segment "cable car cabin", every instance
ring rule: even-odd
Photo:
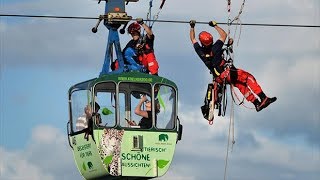
[[[68,123],[68,136],[69,143],[73,151],[74,158],[79,171],[85,179],[125,177],[146,178],[152,178],[164,175],[167,172],[172,161],[177,141],[181,139],[182,129],[177,114],[177,87],[174,82],[162,77],[136,72],[129,72],[113,75],[106,75],[77,84],[73,86],[69,89],[69,107],[70,119]],[[151,103],[150,121],[150,127],[144,126],[138,122],[143,118],[135,114],[135,110],[142,96],[146,96]],[[142,110],[146,109],[145,102],[141,106]],[[94,112],[90,119],[90,111]]]

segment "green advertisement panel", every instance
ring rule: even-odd
[[[167,132],[163,132],[133,131],[125,131],[123,138],[126,140],[122,143],[121,150],[121,158],[122,176],[136,176],[155,177],[164,175],[168,169],[171,163],[176,145],[177,133]]]
[[[78,169],[82,176],[86,179],[91,179],[96,177],[100,177],[108,174],[104,167],[103,166],[100,155],[98,152],[97,147],[91,136],[88,136],[88,141],[85,137],[84,139],[85,134],[83,133],[81,134],[69,137],[71,143],[73,147],[73,152],[75,161],[77,165]]]
[[[173,158],[177,137],[177,132],[163,132],[159,131],[155,132],[149,131],[128,131],[109,128],[110,129],[96,130],[94,132],[95,142],[90,134],[86,140],[84,133],[70,137],[73,148],[73,152],[78,169],[85,179],[92,179],[104,176],[116,176],[139,177],[154,177],[163,176],[168,170]]]

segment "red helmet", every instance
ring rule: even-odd
[[[211,34],[205,31],[202,31],[199,35],[199,39],[200,41],[203,46],[208,46],[212,44],[213,42],[213,38]]]
[[[131,23],[127,29],[127,31],[130,35],[131,34],[136,31],[140,32],[141,26],[136,22],[132,23]]]

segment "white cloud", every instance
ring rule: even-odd
[[[1,179],[6,180],[20,180],[24,179],[41,180],[54,180],[54,176],[47,173],[42,172],[41,167],[38,166],[29,162],[28,161],[24,155],[24,151],[9,151],[3,148],[0,148],[1,166],[1,171],[0,175]]]
[[[262,75],[262,81],[270,87],[270,91],[274,91],[274,93],[284,96],[289,88],[292,91],[302,91],[300,87],[306,87],[311,91],[320,92],[319,86],[319,82],[317,77],[320,77],[320,73],[319,69],[320,67],[320,63],[317,57],[311,57],[305,54],[305,56],[288,59],[270,59],[265,63],[264,68]],[[281,86],[285,83],[286,87]]]
[[[307,148],[302,146],[297,146],[296,144],[290,145],[292,144],[284,144],[283,142],[268,138],[267,136],[262,136],[256,133],[252,132],[260,145],[260,148],[249,149],[250,153],[243,153],[239,154],[240,159],[249,159],[253,162],[258,163],[263,163],[270,164],[276,166],[286,167],[294,171],[299,172],[316,172],[319,170],[320,160],[320,152],[316,153],[312,153],[315,149],[311,148]],[[305,164],[302,162],[309,162]],[[304,164],[303,166],[300,164]]]
[[[67,138],[64,133],[57,129],[53,127],[45,125],[40,125],[33,129],[31,138],[27,145],[24,149],[16,150],[9,150],[4,147],[0,147],[0,155],[1,163],[0,165],[1,169],[0,178],[6,180],[17,180],[28,179],[37,180],[74,179],[80,179],[80,174],[78,173],[72,156],[72,152],[66,142]]]
[[[66,137],[62,136],[61,131],[55,128],[48,126],[36,126],[32,132],[32,139],[33,143],[40,144],[59,144],[59,145],[65,142]]]

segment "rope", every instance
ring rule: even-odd
[[[235,23],[240,25],[240,31],[239,36],[237,42],[237,47],[239,44],[241,34],[242,24],[242,23],[240,19],[240,16],[243,10],[245,2],[245,0],[243,0],[243,2],[239,11],[238,15],[232,20],[230,19],[231,15],[231,0],[228,0],[227,8],[228,12],[228,44],[226,50],[226,60],[227,60],[229,64],[228,65],[231,72],[232,70],[230,67],[231,66],[232,66],[234,60],[234,56],[233,43],[231,45],[229,42],[230,37],[230,33],[231,25],[232,25],[235,20],[237,22]],[[229,128],[228,135],[227,149],[225,161],[225,165],[224,180],[226,180],[227,176],[228,159],[229,153],[230,137],[232,133],[232,140],[231,153],[233,150],[233,146],[235,143],[234,130],[235,132],[234,123],[234,104],[236,103],[231,103],[230,118]],[[233,86],[231,83],[230,86],[231,96],[234,102],[233,91]],[[236,26],[234,35],[234,39],[235,39],[237,31],[237,27],[239,26]],[[243,100],[242,102],[239,104],[243,104]]]
[[[234,20],[235,21],[240,19],[240,15],[241,15],[245,4],[245,0],[243,0],[243,2],[241,6],[238,14],[230,23],[232,24]],[[230,1],[232,0],[227,0]]]
[[[91,20],[97,20],[100,18],[98,17],[89,17],[77,16],[79,17],[71,16],[53,16],[37,15],[33,15],[15,14],[0,14],[0,17],[11,17],[30,18],[35,18],[62,19],[73,19],[86,20],[84,19]],[[320,28],[320,25],[312,25],[292,24],[275,24],[255,23],[241,23],[242,26],[256,26],[275,27],[284,27],[303,28]],[[159,20],[144,20],[146,21],[150,21],[166,23],[174,23],[189,24],[190,20],[186,21],[176,20],[161,20],[157,19]],[[126,22],[131,21],[136,21],[136,19],[129,20],[119,19],[114,19],[112,20],[118,21],[122,21]],[[208,23],[209,22],[198,21],[195,23],[199,24],[203,24],[207,25]],[[221,22],[216,22],[219,24],[224,25],[228,25],[228,21],[227,23]],[[241,24],[235,23],[230,24],[233,25],[239,25]],[[103,17],[104,19],[106,18],[104,17]]]
[[[157,13],[153,16],[153,20],[155,20],[155,21],[153,21],[150,27],[152,28],[153,25],[156,20],[157,20],[158,20],[159,16],[160,13],[163,7],[166,0],[162,0],[162,2]]]
[[[230,16],[231,18],[231,0],[228,0],[227,10],[228,12],[228,19],[227,23],[228,27],[228,38],[230,35],[230,31],[231,21]]]
[[[240,39],[241,35],[242,29],[242,24],[240,19],[238,19],[237,21],[237,25],[238,23],[240,27],[240,30],[237,42],[237,47],[239,44]],[[235,29],[234,35],[234,39],[235,39],[237,31],[238,24]]]
[[[147,20],[151,20],[152,9],[153,5],[152,2],[153,4],[153,0],[150,0],[149,3],[149,9],[147,15]],[[151,23],[151,21],[147,21],[149,22],[148,26],[150,27]]]
[[[18,14],[0,14],[0,18],[1,16],[6,17],[15,17],[32,18],[49,18],[66,19],[79,19],[83,20],[88,19],[99,19],[99,17],[89,17],[77,16],[79,17],[71,16],[51,16],[47,15],[49,16],[43,15],[34,15]]]
[[[229,148],[231,136],[232,136],[232,138],[231,153],[233,150],[233,146],[235,143],[235,135],[234,130],[235,132],[234,123],[234,103],[232,103],[231,106],[230,115],[229,128],[228,135],[227,148],[225,160],[225,167],[224,176],[224,180],[226,180],[227,172],[228,163],[229,153]]]
[[[230,137],[232,133],[232,145],[231,149],[233,149],[233,144],[235,143],[234,136],[234,113],[233,109],[234,109],[233,103],[232,102],[232,106],[231,110],[232,109],[230,117],[229,126],[228,136],[227,147],[225,161],[224,179],[225,180],[226,180],[227,172],[228,161],[229,153]]]
[[[236,93],[235,93],[233,85],[229,85],[232,87],[230,89],[233,102],[239,106],[241,105],[246,108],[249,109],[255,109],[250,107],[249,107],[244,104],[244,96],[242,101],[240,101],[240,99]],[[236,102],[234,96],[236,97],[239,103]]]
[[[231,124],[232,130],[232,144],[231,151],[233,151],[233,146],[235,143],[235,135],[234,130],[235,132],[234,123],[234,104],[232,103],[231,111],[230,115],[231,113],[230,117],[232,120],[231,119],[232,123],[232,126]]]
[[[149,3],[149,7],[147,15],[147,19],[144,21],[148,22],[148,26],[149,26],[151,30],[152,28],[152,27],[157,20],[159,16],[160,12],[161,11],[163,6],[165,2],[165,0],[162,0],[162,2],[158,11],[156,14],[156,15],[153,16],[153,19],[151,19],[152,14],[153,0],[150,0]],[[143,28],[141,39],[144,40],[145,35],[145,31]]]
[[[233,20],[230,19],[231,13],[231,0],[228,0],[228,7],[227,5],[228,9],[228,38],[230,35],[230,26],[234,23],[232,22],[236,21],[237,26],[236,26],[234,34],[234,39],[235,39],[237,32],[237,28],[239,24],[240,26],[240,31],[237,42],[237,47],[239,44],[241,33],[242,27],[242,23],[240,19],[240,15],[242,14],[245,3],[245,0],[243,0],[243,1],[237,16],[235,16]]]

